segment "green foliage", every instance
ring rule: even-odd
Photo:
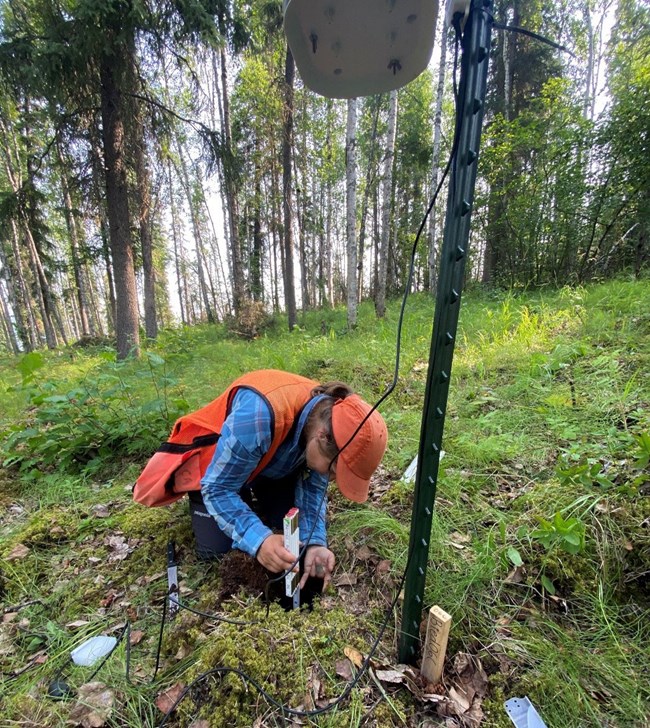
[[[549,550],[555,547],[575,555],[584,549],[585,526],[579,519],[572,517],[565,519],[558,511],[550,521],[539,517],[540,526],[530,534],[530,538],[539,543]]]
[[[490,677],[485,725],[507,726],[502,700],[525,692],[554,728],[644,726],[650,696],[644,674],[650,641],[647,586],[648,461],[650,340],[645,317],[649,282],[617,280],[574,290],[513,292],[501,298],[492,292],[470,291],[463,301],[431,536],[424,605],[440,604],[455,620],[448,654],[461,650],[479,655]],[[72,647],[93,634],[111,626],[134,614],[146,637],[131,652],[135,675],[152,675],[159,616],[155,607],[165,593],[164,564],[166,541],[176,539],[187,602],[208,612],[223,608],[232,618],[263,620],[249,629],[182,616],[166,626],[162,673],[154,688],[126,683],[121,650],[102,669],[101,679],[121,695],[112,720],[121,726],[156,726],[161,718],[152,701],[160,690],[221,663],[244,668],[281,700],[302,701],[311,665],[318,665],[326,700],[341,693],[335,666],[348,643],[365,652],[399,583],[407,558],[414,486],[400,478],[418,448],[433,304],[426,296],[414,296],[408,304],[398,389],[381,407],[389,427],[389,449],[367,504],[350,504],[332,489],[329,535],[340,573],[356,576],[356,586],[335,587],[312,614],[267,613],[254,597],[242,593],[220,605],[220,566],[196,561],[185,502],[150,510],[133,503],[128,489],[150,453],[145,442],[124,471],[109,465],[128,456],[120,444],[96,459],[92,473],[81,476],[83,453],[66,474],[49,459],[49,470],[37,483],[26,479],[31,470],[4,470],[0,482],[0,589],[7,604],[42,599],[20,613],[31,622],[28,630],[3,625],[15,652],[0,657],[3,673],[27,666],[35,648],[47,650],[48,660],[8,683],[3,705],[7,721],[64,726],[72,704],[47,700],[44,689]],[[113,353],[95,348],[47,352],[24,361],[1,359],[2,382],[20,382],[1,391],[3,427],[52,428],[54,418],[67,423],[71,439],[78,428],[69,394],[74,391],[86,419],[111,422],[142,416],[164,438],[170,428],[160,402],[168,401],[169,420],[182,392],[190,409],[206,403],[236,375],[254,367],[279,366],[323,380],[337,378],[348,381],[368,399],[380,396],[392,373],[396,304],[389,305],[386,321],[376,322],[371,305],[360,305],[358,331],[346,333],[344,309],[308,312],[291,335],[282,321],[253,340],[241,340],[221,325],[165,330],[144,361],[116,364]],[[251,725],[264,712],[267,724],[281,726],[280,715],[267,710],[239,679],[209,680],[183,703],[175,719],[181,726],[203,717],[214,724]],[[364,724],[369,695],[381,704],[370,713],[378,725],[395,725],[398,712],[415,725],[429,712],[401,691],[386,690],[396,711],[368,681],[336,713],[313,720],[324,728]],[[394,660],[396,631],[391,620],[377,657],[388,664]],[[114,560],[108,540],[119,534],[135,549],[123,560]],[[6,558],[19,543],[30,549],[23,559]],[[22,443],[21,456],[35,463],[40,453]],[[89,622],[78,634],[64,626],[81,618]],[[88,671],[71,673],[74,686],[84,683]],[[568,377],[574,380],[576,403],[571,402]],[[58,442],[65,455],[67,445],[62,433]]]
[[[35,376],[35,373],[45,365],[45,360],[41,353],[37,352],[31,352],[21,357],[16,366],[22,377],[23,384],[27,384],[33,381]]]
[[[166,371],[165,359],[152,352],[146,352],[147,367],[136,372],[133,378],[128,376],[125,364],[107,360],[99,373],[90,373],[79,385],[68,388],[62,383],[49,379],[35,381],[36,374],[45,364],[40,354],[29,354],[21,359],[19,368],[23,376],[23,388],[30,405],[29,415],[26,421],[5,425],[0,446],[3,467],[19,470],[23,474],[39,479],[43,473],[56,468],[61,473],[95,472],[119,463],[121,459],[148,455],[165,438],[174,420],[188,409],[188,403],[177,393],[177,380]],[[137,387],[153,387],[156,397],[142,400]]]
[[[562,467],[558,467],[556,472],[560,481],[563,485],[577,485],[590,486],[597,485],[606,489],[613,488],[614,484],[604,473],[601,462],[582,462],[577,464],[567,464]]]
[[[641,434],[634,436],[634,438],[638,446],[638,451],[637,458],[634,464],[634,467],[640,470],[647,469],[650,461],[650,434],[646,432],[642,432]]]

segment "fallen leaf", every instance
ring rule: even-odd
[[[125,560],[139,543],[139,539],[129,539],[128,542],[122,534],[113,534],[105,538],[103,542],[111,551],[108,558],[109,562]]]
[[[347,658],[356,666],[354,667],[360,668],[364,661],[364,657],[359,651],[352,647],[346,646],[344,649],[344,653]]]
[[[444,695],[444,686],[427,685],[425,689],[418,694],[418,690],[412,688],[407,680],[407,685],[416,698],[433,705],[433,709],[438,717],[447,719],[444,724],[458,728],[479,728],[484,718],[481,703],[487,691],[487,676],[478,657],[464,653],[457,653],[453,659],[451,668],[446,675],[445,684],[450,686],[448,693]]]
[[[15,647],[12,640],[10,635],[3,629],[4,625],[0,629],[0,656],[5,656],[15,653]]]
[[[9,612],[4,614],[2,618],[2,622],[6,624],[14,621],[18,616],[18,612]]]
[[[144,577],[145,581],[145,584],[148,584],[158,580],[166,577],[167,576],[166,572],[159,572],[152,575]]]
[[[367,545],[364,544],[356,551],[355,556],[360,560],[366,561],[371,558],[373,554]]]
[[[133,630],[130,634],[130,645],[133,646],[139,644],[143,639],[145,635],[144,631],[140,630]]]
[[[352,669],[350,660],[346,658],[347,659],[342,659],[336,660],[335,666],[336,674],[343,678],[345,680],[349,682],[353,679]]]
[[[512,621],[511,617],[503,616],[496,620],[496,627],[495,631],[500,634],[506,635],[510,635],[512,631],[508,628]]]
[[[458,544],[466,544],[471,542],[471,537],[469,534],[465,534],[455,531],[450,534],[450,538],[453,543]]]
[[[101,728],[111,716],[114,702],[114,692],[101,682],[91,682],[79,687],[77,695],[78,701],[70,713],[67,724],[76,726],[80,725],[84,728]]]
[[[194,721],[190,724],[189,728],[210,728],[209,722],[205,719],[199,719]],[[257,720],[252,728],[263,728],[264,724],[261,721],[257,724]]]
[[[122,592],[118,592],[113,589],[109,589],[105,597],[100,602],[100,606],[107,607],[111,606],[116,599],[124,593]]]
[[[90,622],[86,620],[76,620],[67,624],[66,623],[66,628],[74,630],[75,629],[79,629],[89,624],[90,624]]]
[[[464,686],[470,685],[477,696],[482,697],[487,693],[488,678],[483,668],[481,660],[476,656],[465,653],[457,653],[454,658],[454,669],[459,678],[458,682]]]
[[[175,659],[179,661],[183,660],[187,657],[192,653],[192,649],[186,644],[182,644],[177,651],[175,655]]]
[[[313,665],[308,669],[307,676],[306,689],[304,701],[303,701],[310,711],[316,707],[318,701],[322,699],[322,683],[319,677],[319,669],[317,665]]]
[[[376,570],[378,574],[386,574],[390,572],[392,564],[390,560],[385,559],[380,561],[377,565]]]
[[[505,579],[505,583],[518,584],[522,582],[525,578],[526,570],[524,566],[517,566],[511,570]]]
[[[458,550],[465,550],[466,546],[452,541],[448,541],[447,544],[452,547]]]
[[[393,684],[400,684],[405,681],[405,677],[403,673],[397,670],[387,669],[389,670],[375,669],[375,674],[378,679],[383,682],[387,682]]]
[[[176,702],[185,689],[185,685],[179,682],[159,694],[155,699],[155,703],[159,710],[165,715],[171,712]]]
[[[111,514],[108,505],[104,504],[100,504],[93,506],[92,511],[93,515],[98,518],[108,518]]]
[[[14,547],[10,553],[5,557],[6,562],[7,561],[19,560],[24,558],[30,553],[30,549],[25,545],[21,543],[17,543]]]
[[[91,556],[87,559],[90,564],[94,565],[98,564],[102,562],[102,559],[98,557]]]
[[[350,573],[341,573],[334,581],[334,585],[338,587],[345,586],[353,586],[357,584],[358,579],[356,574]]]
[[[456,689],[455,687],[451,687],[449,691],[449,696],[454,702],[459,710],[459,713],[464,713],[468,711],[471,705],[471,702],[468,697],[466,693],[460,689]]]

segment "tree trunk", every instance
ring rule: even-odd
[[[297,323],[293,258],[292,211],[292,170],[291,157],[293,138],[294,108],[293,87],[295,71],[295,65],[293,56],[289,47],[287,46],[285,61],[284,92],[284,111],[282,149],[283,183],[282,195],[283,199],[283,215],[284,261],[285,265],[284,270],[285,303],[288,319],[288,327],[291,332]]]
[[[357,281],[357,252],[356,229],[356,189],[357,185],[356,168],[356,147],[357,99],[349,99],[347,106],[346,162],[346,183],[347,259],[347,323],[349,331],[357,327],[357,302],[358,298]]]
[[[105,304],[108,333],[112,335],[115,331],[116,313],[116,299],[113,269],[110,252],[108,225],[106,217],[105,195],[101,192],[106,186],[106,180],[105,171],[100,144],[95,127],[91,125],[89,130],[90,142],[90,155],[92,171],[92,194],[97,212],[97,224],[99,229],[101,242],[101,255],[106,278]]]
[[[371,291],[373,301],[376,297],[379,286],[379,270],[380,248],[379,209],[379,190],[378,188],[373,196],[372,217],[372,237],[373,259],[373,271]]]
[[[279,171],[275,163],[275,154],[271,162],[271,197],[272,219],[273,263],[273,276],[272,280],[273,292],[273,311],[279,314],[280,306],[279,283],[281,276],[281,272],[284,268],[283,257],[283,249],[282,242],[279,238],[280,221],[281,213],[280,207],[279,178]],[[278,266],[278,257],[281,263]]]
[[[262,277],[263,259],[263,239],[261,229],[261,212],[260,208],[261,190],[259,175],[256,169],[255,192],[255,204],[253,214],[253,244],[250,264],[251,278],[251,289],[253,301],[260,302],[264,299],[263,281]]]
[[[583,117],[586,119],[591,119],[591,113],[593,108],[592,89],[594,72],[595,54],[595,39],[590,6],[590,2],[583,2],[582,8],[587,34],[587,63],[583,101]]]
[[[255,142],[256,153],[255,156],[255,164],[253,224],[253,231],[252,252],[250,262],[250,269],[251,291],[253,301],[260,302],[264,300],[263,272],[263,242],[261,218],[262,192],[261,181],[262,174],[258,163],[259,141],[256,137]]]
[[[382,185],[382,217],[381,244],[379,256],[379,270],[378,287],[375,300],[375,308],[377,317],[384,318],[386,311],[387,270],[390,236],[390,229],[392,194],[392,174],[396,133],[397,107],[397,91],[393,90],[390,95],[390,100],[386,146],[386,154],[385,158]]]
[[[171,163],[168,158],[167,163],[167,171],[169,191],[173,247],[174,249],[174,261],[176,276],[176,283],[182,324],[188,324],[192,323],[189,316],[189,303],[187,299],[187,292],[188,286],[186,278],[184,253],[178,227],[178,219],[171,167]]]
[[[6,323],[6,331],[8,347],[14,354],[18,354],[22,350],[18,340],[18,336],[24,327],[19,301],[17,299],[12,277],[12,272],[3,249],[2,244],[0,244],[0,270],[3,274],[3,278],[6,286],[6,295],[0,284],[0,296],[4,319]]]
[[[13,280],[7,279],[9,285],[11,280],[10,292],[12,296],[13,308],[18,334],[24,350],[31,351],[37,348],[39,335],[38,326],[31,297],[26,282],[19,242],[19,234],[15,220],[11,219],[11,241],[13,257],[13,268],[6,259],[4,264],[15,277],[16,286],[13,285]]]
[[[375,186],[377,174],[375,167],[375,159],[377,146],[377,128],[380,109],[380,98],[378,95],[375,100],[376,107],[373,119],[373,123],[371,135],[371,147],[365,177],[365,182],[363,198],[360,217],[360,226],[358,250],[358,297],[363,297],[363,269],[365,250],[366,218],[367,220],[370,195]],[[373,289],[372,274],[372,266],[369,287]],[[371,242],[371,259],[372,257],[372,240]]]
[[[445,13],[442,13],[442,25],[440,41],[440,54],[434,120],[434,130],[432,160],[432,197],[437,189],[440,178],[440,155],[441,145],[442,111],[446,70],[447,36],[448,26]],[[429,230],[429,243],[427,264],[428,270],[425,282],[425,288],[435,294],[436,282],[436,269],[438,254],[438,248],[436,234],[436,205],[434,205],[430,213]]]
[[[214,272],[216,283],[212,280],[210,268],[208,265],[208,277],[210,282],[213,299],[213,304],[218,316],[221,315],[222,319],[231,314],[232,310],[231,302],[229,292],[230,287],[229,283],[230,279],[229,270],[227,274],[218,241],[218,237],[212,213],[205,194],[205,188],[199,171],[197,175],[197,182],[199,186],[201,201],[204,212],[212,234],[208,235],[214,263]],[[217,290],[224,294],[225,298],[217,295]]]
[[[39,252],[28,224],[27,217],[23,212],[22,217],[24,237],[29,253],[37,300],[44,329],[46,344],[49,349],[54,349],[58,344],[58,340],[54,326],[54,307],[48,279],[42,265]]]
[[[307,241],[306,218],[304,186],[306,175],[302,175],[302,185],[295,162],[296,155],[294,151],[294,175],[297,182],[297,186],[303,192],[296,192],[296,220],[298,227],[298,246],[301,281],[301,307],[303,312],[309,309],[311,304],[309,290],[309,271],[310,261],[308,260]],[[300,158],[304,158],[304,153],[299,153]]]
[[[102,129],[105,165],[106,198],[109,228],[109,235],[114,275],[116,299],[116,318],[117,354],[119,359],[124,359],[131,354],[139,357],[139,318],[133,252],[130,234],[130,219],[128,201],[127,173],[125,159],[124,123],[121,94],[116,76],[115,59],[104,57],[101,64],[101,101]]]
[[[197,270],[199,281],[200,292],[206,312],[208,323],[215,323],[215,319],[208,293],[208,287],[206,281],[202,236],[197,212],[185,161],[186,155],[178,142],[178,151],[180,170],[180,177],[184,190],[190,212],[190,217],[194,234],[197,266]]]
[[[3,327],[5,335],[7,350],[16,355],[20,354],[20,349],[13,323],[7,295],[0,281],[0,318],[2,318]]]
[[[135,122],[134,155],[136,179],[136,196],[138,208],[139,235],[141,248],[143,275],[145,327],[146,338],[153,340],[157,338],[158,328],[156,309],[156,274],[153,256],[153,244],[151,226],[151,205],[150,176],[145,154],[146,143],[144,125],[140,117],[140,109]]]
[[[64,206],[64,213],[70,241],[70,255],[74,279],[74,289],[78,305],[78,314],[82,337],[92,335],[89,313],[89,296],[86,279],[84,275],[81,248],[79,240],[78,229],[67,176],[67,172],[70,166],[62,151],[61,146],[57,142],[57,152],[61,170],[60,175]]]
[[[238,314],[245,299],[245,285],[238,228],[239,218],[236,193],[234,159],[230,125],[230,115],[228,91],[227,64],[224,43],[220,50],[222,109],[223,114],[222,123],[222,134],[225,144],[223,168],[229,223],[231,259],[233,302],[234,314]],[[222,27],[222,33],[225,38],[225,33]],[[222,19],[220,26],[224,25]]]

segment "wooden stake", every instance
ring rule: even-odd
[[[451,616],[435,604],[429,611],[424,649],[421,669],[421,673],[427,680],[429,684],[438,684],[442,676],[451,622]]]

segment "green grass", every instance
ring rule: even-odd
[[[413,487],[399,478],[417,452],[433,311],[429,297],[411,298],[405,318],[400,381],[383,409],[390,436],[382,477],[393,483],[382,496],[361,507],[333,497],[330,536],[342,571],[355,572],[359,585],[336,592],[311,615],[270,614],[248,593],[219,606],[219,574],[195,560],[185,503],[151,511],[131,503],[129,488],[156,441],[164,439],[175,414],[206,403],[236,376],[252,368],[279,367],[317,378],[346,380],[369,401],[378,398],[392,379],[398,304],[393,302],[384,321],[377,322],[369,302],[360,306],[358,330],[347,333],[344,310],[306,313],[292,334],[280,318],[255,341],[242,341],[218,325],[163,332],[144,359],[116,365],[112,353],[102,348],[47,351],[32,380],[23,383],[14,358],[0,357],[1,458],[12,463],[0,472],[0,597],[3,609],[39,599],[0,628],[0,691],[7,725],[65,726],[72,703],[48,700],[44,690],[71,649],[85,637],[132,619],[146,637],[132,652],[136,686],[126,682],[122,647],[98,676],[117,693],[113,726],[155,726],[163,716],[152,703],[158,691],[220,663],[248,670],[279,699],[297,705],[304,698],[308,670],[318,664],[325,697],[336,697],[345,685],[334,669],[347,644],[366,652],[406,565]],[[650,710],[648,565],[650,561],[650,475],[642,463],[639,434],[650,433],[650,281],[619,280],[583,288],[506,294],[473,290],[464,296],[450,393],[425,595],[425,605],[439,604],[454,617],[449,654],[462,650],[480,656],[490,678],[483,726],[510,726],[502,704],[509,696],[528,695],[550,727],[643,728]],[[173,724],[186,726],[201,716],[214,725],[284,725],[280,716],[236,677],[212,682],[184,706]],[[421,724],[427,712],[407,691],[386,686],[384,695],[366,678],[345,703],[308,724],[338,726]],[[161,676],[149,686],[159,622],[166,542],[176,539],[189,602],[209,612],[223,607],[233,618],[262,620],[261,625],[241,629],[185,614],[166,630]],[[383,662],[394,663],[399,620],[392,620],[378,650]],[[556,513],[579,526],[585,542],[574,549],[569,532],[550,531]],[[117,533],[134,544],[125,560],[113,560],[107,538]],[[7,673],[25,666],[41,648],[48,659],[12,680]],[[390,560],[388,580],[381,581],[373,570],[379,559]],[[25,558],[5,560],[20,542],[30,549]],[[89,672],[75,667],[68,679],[77,688]],[[362,543],[374,554],[369,562],[355,555]],[[102,449],[102,427],[111,431],[110,447]],[[65,626],[81,618],[90,623],[80,631]],[[100,519],[94,509],[101,505],[109,509]],[[93,452],[82,449],[92,439]]]

